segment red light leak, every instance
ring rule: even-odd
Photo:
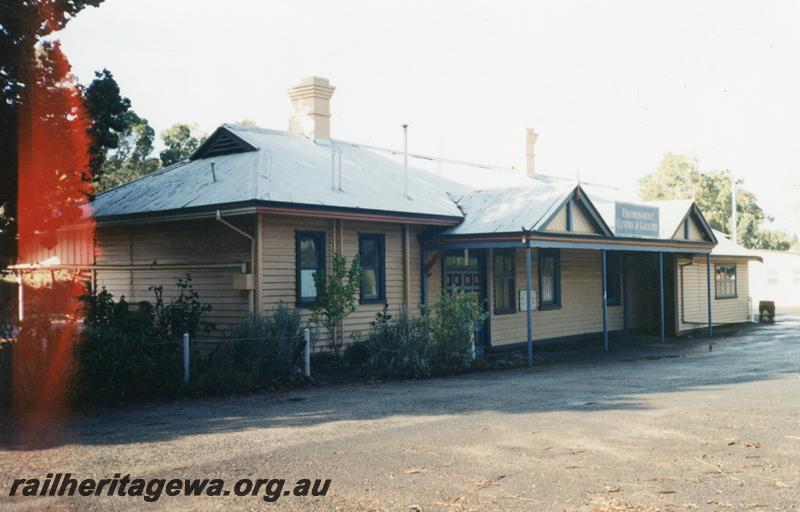
[[[94,237],[94,223],[86,205],[93,189],[89,167],[89,122],[75,78],[70,72],[71,67],[58,42],[42,44],[37,50],[36,64],[32,67],[19,117],[18,173],[19,177],[18,200],[19,263],[39,263],[49,258],[51,263],[92,263],[92,261],[63,261],[75,258],[75,251],[65,251],[60,242],[67,237],[71,243],[91,248]],[[77,298],[86,291],[80,274],[72,270],[40,270],[24,273],[25,315],[13,356],[13,402],[15,414],[25,423],[19,431],[29,442],[52,434],[38,430],[42,418],[62,415],[68,412],[70,379],[74,369],[74,351],[81,313],[81,305]],[[91,250],[82,251],[82,259],[91,258]]]

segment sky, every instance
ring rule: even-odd
[[[287,88],[309,74],[328,78],[336,88],[332,101],[331,129],[333,138],[392,148],[402,148],[402,123],[408,123],[410,152],[499,165],[524,166],[526,126],[541,134],[536,145],[536,167],[539,172],[609,184],[635,192],[639,178],[655,169],[666,151],[696,156],[702,170],[731,169],[775,220],[770,226],[800,235],[800,164],[796,156],[800,114],[800,30],[800,2],[788,1],[512,1],[305,1],[106,0],[99,8],[86,8],[58,35],[79,79],[88,84],[95,70],[109,68],[135,110],[159,131],[176,122],[193,123],[207,133],[223,123],[249,119],[266,128],[287,129],[289,113]]]

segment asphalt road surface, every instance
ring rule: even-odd
[[[27,510],[444,510],[799,510],[800,503],[800,320],[787,318],[773,326],[756,326],[709,340],[702,339],[615,345],[609,355],[592,348],[541,351],[536,367],[424,381],[314,388],[283,394],[263,394],[152,405],[55,420],[27,419],[18,425],[0,424],[0,509]],[[224,478],[228,490],[241,478],[287,479],[287,490],[299,479],[332,479],[327,497],[284,496],[269,504],[260,496],[167,497],[148,504],[139,497],[7,497],[14,478],[43,478],[49,472],[69,472],[81,478],[111,478],[116,473],[144,478]]]

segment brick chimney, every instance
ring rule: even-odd
[[[298,84],[288,89],[292,109],[289,124],[289,132],[315,139],[330,139],[330,99],[336,87],[331,86],[328,79],[315,76],[305,78]]]
[[[526,162],[525,166],[527,175],[532,178],[535,174],[535,145],[538,135],[534,129],[528,128],[526,130]]]

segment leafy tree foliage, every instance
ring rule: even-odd
[[[84,99],[86,107],[91,117],[91,125],[88,131],[92,140],[90,148],[90,162],[95,179],[99,179],[108,151],[119,148],[121,134],[129,129],[132,118],[130,109],[131,104],[129,99],[121,96],[119,86],[111,73],[107,68],[95,73],[95,78],[84,91]]]
[[[656,171],[640,179],[640,194],[644,200],[692,199],[697,203],[712,228],[725,232],[730,232],[732,215],[731,200],[733,177],[729,170],[701,172],[695,159],[686,156],[669,153],[664,156]],[[737,185],[737,239],[744,247],[783,250],[789,249],[793,241],[787,234],[777,231],[764,230],[760,226],[766,220],[770,220],[759,205],[753,193]]]
[[[33,78],[32,68],[36,65],[35,44],[44,37],[65,27],[67,23],[86,7],[99,5],[103,0],[0,0],[0,267],[14,260],[16,252],[17,185],[18,129],[19,106],[24,102],[24,92]]]
[[[45,42],[36,49],[36,65],[30,68],[32,75],[27,81],[23,103],[19,104],[20,121],[16,136],[19,143],[17,157],[20,171],[17,200],[19,210],[17,231],[20,244],[40,244],[45,247],[51,247],[56,243],[58,229],[78,222],[84,216],[81,207],[93,190],[88,180],[89,158],[87,150],[91,142],[87,133],[89,124],[76,78],[70,72],[70,66],[58,42]]]
[[[161,133],[161,138],[166,148],[160,152],[161,163],[165,167],[186,159],[205,141],[206,135],[197,135],[195,126],[182,123],[178,123],[173,125]]]
[[[95,72],[95,78],[89,86],[84,89],[84,99],[92,118],[92,124],[89,130],[92,140],[90,151],[91,163],[98,191],[109,189],[147,174],[157,169],[160,164],[159,160],[150,156],[154,148],[155,132],[146,120],[138,115],[131,107],[130,101],[121,95],[119,86],[110,71]]]
[[[97,185],[98,191],[106,190],[138,178],[157,170],[160,166],[160,159],[151,156],[154,146],[155,132],[146,119],[140,117],[134,112],[130,110],[127,128],[120,134],[119,143],[117,149],[109,154],[102,166]]]
[[[0,74],[3,78],[2,85],[2,97],[4,106],[14,106],[20,104],[23,100],[22,92],[28,84],[28,67],[33,63],[35,43],[51,33],[59,31],[84,8],[91,6],[97,7],[104,0],[1,0],[0,5],[0,26],[2,26],[2,37],[0,37]]]

